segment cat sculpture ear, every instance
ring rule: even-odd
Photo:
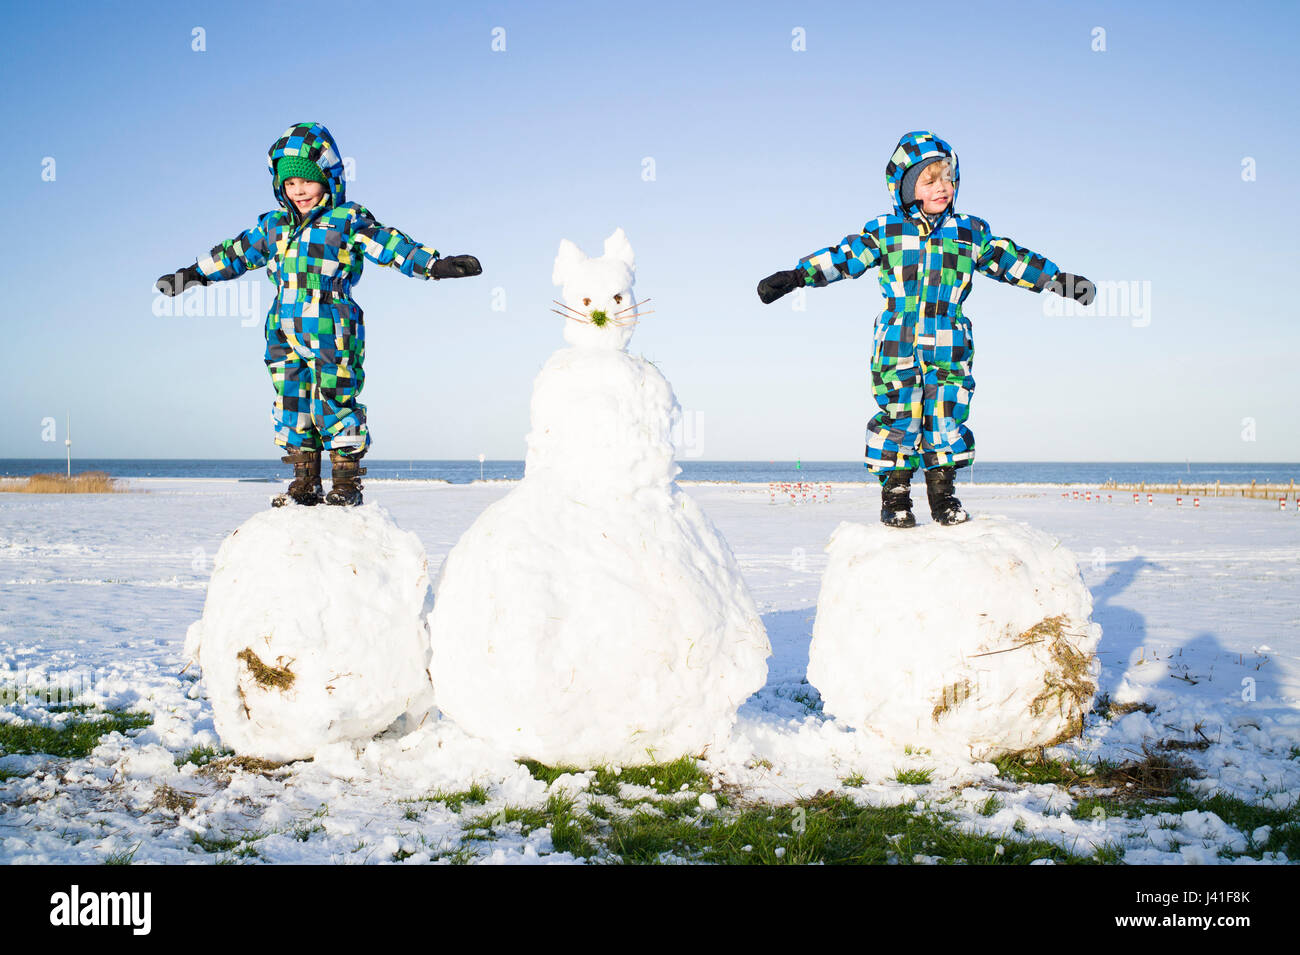
[[[559,250],[554,264],[552,281],[554,285],[563,286],[567,277],[572,271],[574,267],[586,261],[588,257],[571,241],[563,238],[560,243]]]
[[[635,272],[634,256],[633,249],[623,230],[620,226],[604,242],[604,257],[613,259],[623,262],[631,272]]]

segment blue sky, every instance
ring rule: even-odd
[[[1043,297],[980,278],[965,307],[974,325],[976,392],[970,421],[982,460],[1300,460],[1300,418],[1290,373],[1300,342],[1294,295],[1300,239],[1288,224],[1297,206],[1297,4],[924,3],[919,14],[882,4],[634,4],[232,4],[66,4],[5,10],[0,31],[4,176],[9,241],[0,265],[6,296],[1,457],[59,456],[68,412],[80,457],[269,457],[275,454],[260,318],[274,295],[263,271],[240,280],[256,315],[155,316],[152,284],[273,208],[265,150],[292,121],[323,121],[356,166],[347,196],[420,241],[482,259],[481,278],[433,284],[369,265],[355,294],[368,324],[365,392],[376,458],[522,458],[533,376],[562,339],[549,276],[561,237],[592,251],[619,225],[637,250],[638,296],[655,300],[630,347],[659,364],[694,422],[703,459],[859,459],[872,402],[868,377],[873,324],[882,302],[874,275],[807,293],[805,310],[757,301],[755,283],[889,209],[883,166],[902,132],[928,127],[956,146],[963,171],[958,207],[1076,274],[1150,290],[1150,316],[1045,316]],[[492,51],[493,28],[505,29],[506,51]],[[192,50],[193,28],[203,28],[206,50]],[[804,30],[806,50],[791,49],[794,29]]]

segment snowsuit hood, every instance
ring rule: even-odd
[[[955,213],[955,207],[959,185],[959,172],[957,155],[951,146],[931,132],[922,130],[907,133],[902,136],[886,167],[886,183],[897,215],[906,219],[919,219],[922,215],[918,202],[905,208],[902,197],[902,183],[907,170],[920,161],[933,158],[950,160],[953,172],[953,197],[948,208],[932,226],[936,227],[948,215]]]
[[[304,158],[316,164],[326,176],[326,190],[329,200],[326,207],[338,208],[346,202],[343,161],[334,139],[326,127],[319,123],[304,123],[293,124],[275,142],[268,151],[268,168],[272,178],[273,192],[279,205],[297,221],[300,217],[295,206],[289,201],[276,177],[276,166],[281,158],[294,156]]]

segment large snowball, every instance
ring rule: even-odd
[[[190,627],[185,651],[200,664],[214,712],[215,727],[224,744],[241,754],[282,761],[309,757],[324,744],[374,737],[410,709],[431,705],[425,616],[431,595],[425,552],[415,534],[400,530],[379,505],[345,508],[321,506],[311,508],[292,506],[257,514],[229,536],[218,551],[202,618]]]
[[[984,519],[953,527],[924,525],[905,530],[843,522],[826,545],[830,558],[821,586],[807,678],[821,693],[825,712],[858,728],[876,732],[900,745],[911,744],[987,759],[1061,741],[1078,733],[1095,690],[1095,650],[1101,630],[1088,620],[1093,603],[1072,554],[1052,538],[1028,526],[1000,519]]]
[[[561,350],[547,362],[535,385],[525,478],[511,493],[485,510],[452,550],[442,568],[429,621],[433,652],[431,667],[438,707],[467,731],[519,755],[550,764],[642,763],[704,752],[730,732],[739,705],[766,681],[767,635],[729,546],[695,502],[676,486],[670,430],[680,412],[667,382],[654,366],[617,349],[577,348]]]
[[[765,683],[768,646],[765,631],[728,547],[694,501],[681,492],[646,491],[639,500],[567,500],[528,480],[485,511],[448,556],[436,586],[437,598],[429,623],[433,646],[432,670],[438,707],[467,731],[519,755],[550,764],[590,765],[643,763],[703,753],[729,733],[739,705]]]

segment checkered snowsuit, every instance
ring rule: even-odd
[[[267,317],[265,361],[276,391],[272,415],[278,445],[293,448],[328,449],[351,455],[363,455],[371,443],[363,405],[357,400],[363,384],[364,335],[363,314],[350,292],[360,280],[365,258],[408,275],[428,279],[439,252],[376,220],[364,206],[345,200],[344,165],[329,130],[317,123],[298,123],[288,129],[269,149],[268,163],[279,208],[261,216],[255,226],[222,243],[196,262],[199,270],[208,280],[226,280],[265,265],[277,293]],[[318,164],[329,182],[318,206],[300,215],[276,181],[275,164],[285,156],[302,156]]]
[[[799,260],[807,285],[819,287],[844,278],[857,278],[876,265],[886,307],[876,321],[872,362],[873,393],[879,409],[866,428],[866,467],[876,474],[893,470],[969,465],[974,459],[974,435],[965,424],[975,383],[972,374],[973,346],[971,325],[961,312],[975,271],[1019,287],[1041,291],[1059,272],[1055,262],[992,233],[986,220],[955,212],[958,181],[957,157],[950,145],[927,131],[904,134],[885,169],[895,212],[868,221],[861,231]],[[928,157],[948,158],[954,167],[953,200],[933,221],[921,211],[919,202],[903,207],[900,185],[909,166]]]

